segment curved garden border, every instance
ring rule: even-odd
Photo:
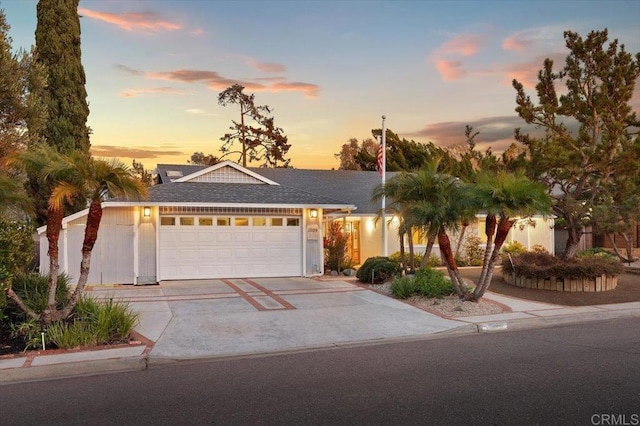
[[[614,277],[605,275],[587,278],[576,278],[550,277],[543,278],[527,277],[513,273],[503,273],[503,277],[507,283],[518,287],[535,289],[550,290],[568,292],[600,292],[612,290],[616,288],[618,280],[617,276]]]

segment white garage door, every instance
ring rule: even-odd
[[[293,276],[302,276],[302,234],[300,217],[232,216],[191,216],[167,215],[160,218],[159,245],[160,280],[186,279],[225,278]]]

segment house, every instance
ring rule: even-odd
[[[355,264],[382,253],[382,221],[377,218],[379,206],[371,202],[372,189],[381,182],[378,173],[365,171],[246,168],[232,162],[227,161],[211,166],[181,165],[158,165],[158,184],[149,189],[149,199],[138,202],[111,199],[103,203],[103,216],[97,241],[92,254],[88,285],[157,283],[166,280],[189,279],[292,276],[311,276],[324,274],[323,238],[328,222],[340,221],[348,239],[348,254]],[[59,242],[60,252],[60,270],[76,276],[80,268],[80,252],[87,214],[85,210],[64,218]],[[528,248],[537,243],[552,248],[553,238],[548,239],[549,227],[545,224],[532,233],[528,225],[514,231]],[[387,254],[398,251],[397,218],[388,215],[385,222]],[[40,270],[46,272],[48,268],[46,228],[37,229],[40,236]],[[424,242],[417,241],[416,251],[424,250]],[[479,227],[475,225],[475,232],[480,235]]]

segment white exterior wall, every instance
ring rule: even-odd
[[[361,264],[369,258],[382,255],[382,223],[381,219],[376,220],[375,216],[356,217],[360,220],[360,256]],[[387,256],[399,250],[400,245],[398,235],[398,226],[391,216],[386,218]]]
[[[129,284],[134,282],[133,232],[134,228],[134,214],[135,208],[126,207],[104,209],[97,240],[92,251],[88,285],[121,284]],[[60,272],[65,272],[72,277],[72,285],[76,284],[80,274],[81,252],[85,229],[87,216],[83,216],[65,224],[61,232],[59,242],[59,258]],[[40,271],[47,274],[49,268],[48,245],[45,232],[41,236],[41,249]]]

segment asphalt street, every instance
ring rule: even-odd
[[[397,343],[392,343],[248,358],[155,366],[145,371],[8,385],[0,386],[0,423],[4,425],[57,424],[73,425],[130,424],[310,424],[535,425],[640,424],[640,317],[540,329],[486,334]]]

